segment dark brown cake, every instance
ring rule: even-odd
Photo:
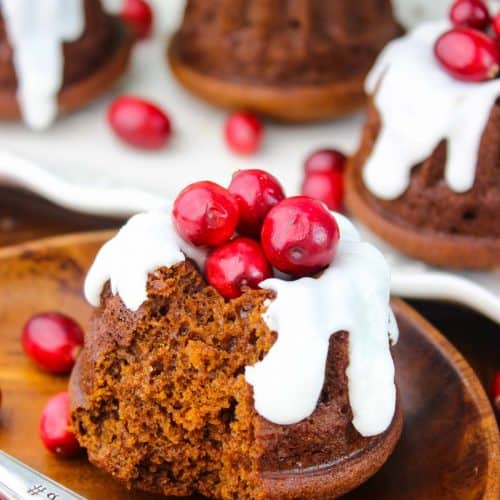
[[[210,497],[233,499],[333,498],[353,488],[371,476],[385,461],[393,449],[401,432],[402,420],[399,403],[392,425],[384,434],[370,438],[361,437],[351,424],[352,416],[347,394],[348,334],[340,331],[331,337],[324,388],[315,412],[303,422],[287,426],[273,424],[259,416],[254,409],[252,387],[245,382],[244,367],[262,359],[274,343],[276,335],[268,329],[261,316],[269,292],[248,290],[238,299],[226,301],[206,283],[193,264],[186,262],[150,273],[148,281],[148,300],[135,312],[128,311],[118,295],[112,295],[108,284],[104,289],[100,308],[96,311],[87,334],[85,345],[71,379],[72,422],[80,443],[87,448],[90,460],[130,487],[171,495],[188,495],[197,492]]]
[[[497,104],[492,108],[489,119],[481,140],[474,187],[465,193],[458,193],[451,190],[444,179],[444,172],[447,150],[446,142],[442,141],[427,160],[413,168],[409,187],[403,195],[393,200],[383,200],[373,195],[365,186],[362,179],[362,169],[373,148],[380,130],[380,116],[372,100],[360,147],[351,162],[347,185],[348,204],[355,214],[377,233],[407,253],[432,264],[463,268],[485,268],[500,267],[500,140],[500,108]]]
[[[122,22],[104,12],[100,0],[84,0],[85,18],[85,27],[82,35],[78,40],[64,44],[64,80],[60,95],[60,107],[67,110],[79,107],[94,99],[111,85],[123,72],[127,64],[132,42],[132,37]],[[9,43],[5,23],[1,15],[0,8],[0,118],[15,119],[20,118],[20,112],[15,97],[17,90],[17,77],[13,62],[13,51]]]
[[[327,2],[320,0],[188,0],[183,23],[171,45],[170,58],[174,72],[183,84],[196,93],[217,104],[233,107],[246,107],[281,119],[306,120],[334,116],[356,108],[363,102],[363,80],[379,52],[389,40],[400,34],[400,29],[393,17],[390,0],[331,0]],[[273,104],[273,98],[279,102]]]

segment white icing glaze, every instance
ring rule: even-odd
[[[18,82],[17,98],[25,121],[33,129],[43,129],[51,124],[57,113],[57,96],[63,82],[63,51],[62,44],[66,41],[71,41],[80,37],[84,27],[84,17],[82,0],[2,0],[2,9],[9,40],[13,48],[13,56]]]
[[[256,410],[267,419],[278,424],[293,424],[307,417],[314,411],[324,383],[325,367],[331,334],[342,330],[349,331],[349,366],[347,370],[349,398],[353,414],[353,424],[362,436],[376,435],[386,430],[394,417],[396,394],[394,375],[394,366],[390,351],[389,335],[397,341],[397,326],[389,306],[389,269],[381,253],[368,243],[362,242],[356,230],[343,216],[335,214],[341,230],[341,238],[334,262],[319,278],[302,278],[292,282],[269,278],[260,287],[276,292],[276,297],[270,304],[263,318],[271,329],[278,332],[278,339],[262,362],[246,369],[246,380],[253,386]]]
[[[108,241],[100,250],[85,280],[84,291],[87,301],[95,307],[99,306],[101,293],[105,283],[109,280],[113,294],[119,294],[127,308],[135,312],[147,298],[146,290],[148,273],[163,266],[168,267],[185,260],[185,255],[197,262],[201,269],[204,265],[205,251],[192,247],[179,237],[174,228],[171,217],[171,208],[135,215],[120,230],[115,237]]]
[[[382,127],[371,155],[364,168],[363,174],[366,185],[377,196],[384,199],[394,199],[403,194],[409,185],[411,169],[430,155],[441,140],[446,139],[448,150],[445,172],[445,179],[450,188],[456,192],[466,192],[473,186],[480,143],[491,109],[500,93],[500,78],[484,83],[465,83],[454,79],[441,68],[435,58],[433,48],[438,37],[449,28],[448,22],[428,22],[400,39],[392,42],[384,49],[367,79],[366,86],[367,92],[375,95],[375,104],[381,116]]]
[[[101,2],[104,8],[110,13],[115,15],[119,14],[122,8],[124,0],[101,0]]]
[[[395,343],[397,339],[397,325],[389,305],[389,269],[382,255],[374,247],[362,241],[354,226],[341,214],[334,214],[340,229],[340,241],[337,255],[331,266],[318,279],[304,278],[293,281],[274,278],[261,283],[261,287],[276,292],[276,298],[270,302],[263,318],[270,328],[278,333],[277,341],[261,363],[246,367],[246,381],[254,387],[256,409],[265,418],[279,424],[291,424],[308,417],[315,409],[323,385],[330,335],[341,330],[349,331],[349,366],[347,372],[349,387],[349,398],[354,415],[353,424],[362,435],[369,436],[383,432],[390,424],[394,415],[396,395],[394,380],[394,367],[390,351],[389,335]],[[170,208],[138,215],[128,221],[115,237],[101,248],[88,274],[85,284],[85,296],[93,306],[99,306],[103,285],[110,279],[112,293],[118,293],[127,307],[134,312],[147,298],[147,274],[161,266],[170,266],[185,260],[185,255],[196,260],[203,269],[205,252],[187,245],[178,235],[173,225]]]

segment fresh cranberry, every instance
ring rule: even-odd
[[[323,149],[313,153],[306,159],[304,167],[306,176],[307,175],[318,172],[344,172],[347,158],[344,154],[337,150],[331,149]]]
[[[74,365],[77,356],[83,345],[84,339],[83,331],[74,320],[60,313],[49,312],[35,315],[25,325],[22,332],[22,345],[26,354],[42,369],[51,373],[69,373]]]
[[[500,412],[500,371],[496,373],[492,382],[491,389],[491,394],[493,402],[493,403],[497,411]]]
[[[323,172],[318,171],[307,175],[306,176],[302,185],[302,194],[309,197],[317,199],[325,203],[330,210],[341,211],[343,206],[343,196],[344,192],[343,179],[343,173],[339,171]]]
[[[52,397],[46,404],[42,412],[39,424],[40,438],[47,449],[59,457],[68,458],[75,456],[80,453],[81,448],[74,434],[70,429],[70,411],[69,394],[65,391]]]
[[[138,39],[143,39],[148,37],[152,31],[153,21],[153,11],[150,5],[144,0],[125,0],[122,10],[121,15],[122,20],[131,27]]]
[[[115,100],[110,106],[108,110],[108,120],[112,128],[117,135],[128,144],[138,148],[149,150],[159,149],[165,146],[170,138],[171,134],[171,124],[169,118],[159,107],[152,103],[136,97],[130,96],[124,96]]]
[[[495,41],[479,31],[468,28],[454,28],[441,36],[437,41],[435,45],[435,54],[442,67],[451,75],[459,80],[470,82],[478,82],[487,80],[493,78],[498,74],[500,55]]]
[[[339,238],[339,229],[335,219],[322,202],[305,196],[298,196],[283,200],[270,211],[264,221],[261,236],[264,253],[271,264],[281,271],[296,276],[312,275],[331,263],[335,255]]]
[[[456,27],[463,27],[474,28],[479,30],[483,30],[487,29],[491,21],[491,17],[487,5],[481,0],[455,0],[450,9],[449,18]]]
[[[189,185],[180,193],[174,203],[173,216],[178,233],[187,241],[197,246],[206,246],[215,247],[227,242],[235,232],[239,219],[239,211],[237,203],[230,193],[222,187],[212,182],[203,181]]]
[[[225,135],[226,141],[230,148],[235,152],[244,155],[250,155],[255,153],[260,147],[263,136],[263,126],[260,120],[254,115],[248,112],[233,112],[227,119],[225,126]]]
[[[214,250],[207,258],[205,271],[208,283],[212,286],[223,296],[228,299],[235,298],[241,295],[243,287],[248,287],[254,289],[258,288],[259,283],[272,276],[272,271],[270,266],[266,259],[260,246],[257,242],[249,238],[239,237]]]
[[[493,30],[496,36],[499,37],[500,37],[500,13],[493,18],[492,27],[493,25]]]
[[[240,218],[238,229],[241,234],[253,236],[259,236],[262,224],[264,218],[271,208],[285,198],[284,192],[282,186],[276,178],[263,170],[254,170],[242,170],[235,173],[228,189],[238,203],[240,214]]]

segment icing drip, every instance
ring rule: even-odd
[[[448,22],[428,22],[400,39],[392,42],[385,48],[368,77],[366,84],[367,93],[374,94],[375,104],[381,118],[381,129],[372,153],[365,166],[363,174],[366,185],[377,196],[384,199],[393,199],[402,195],[409,185],[411,169],[429,157],[443,139],[447,139],[447,161],[445,167],[445,181],[454,192],[466,192],[473,187],[480,143],[491,109],[500,93],[500,79],[482,83],[466,83],[453,79],[439,65],[434,56],[433,47],[438,37],[449,28]]]
[[[349,366],[347,370],[349,398],[353,414],[353,426],[364,436],[376,435],[386,430],[391,423],[395,410],[396,392],[394,380],[394,366],[390,352],[389,333],[396,342],[397,327],[389,307],[389,269],[381,253],[367,243],[361,241],[354,228],[345,219],[341,221],[341,239],[335,261],[319,278],[304,278],[294,281],[271,279],[261,283],[261,288],[275,291],[276,295],[263,317],[270,329],[278,332],[278,339],[262,362],[246,369],[246,381],[253,385],[256,410],[267,419],[278,424],[293,424],[311,415],[317,404],[324,382],[324,374],[331,334],[344,330],[349,332]]]
[[[13,48],[14,63],[18,80],[18,88],[17,97],[25,122],[34,129],[43,129],[51,124],[57,113],[57,96],[63,81],[63,43],[80,37],[84,27],[84,16],[82,0],[2,0],[2,10],[10,43]]]
[[[122,8],[124,0],[101,0],[101,2],[106,11],[110,13],[111,14],[115,14],[115,15],[119,14]]]
[[[120,230],[115,237],[107,242],[100,250],[85,280],[84,291],[87,301],[95,307],[99,306],[101,293],[105,283],[109,280],[113,294],[119,294],[127,308],[132,311],[136,311],[147,298],[147,278],[149,273],[163,266],[168,267],[184,261],[186,255],[197,262],[200,267],[204,266],[205,253],[199,249],[192,247],[179,237],[174,228],[171,217],[171,208],[164,210],[158,210],[136,215],[129,220]]]
[[[270,302],[263,318],[267,325],[278,333],[277,341],[263,360],[255,365],[246,367],[246,381],[254,387],[256,410],[265,418],[279,424],[292,424],[310,416],[316,407],[324,381],[330,335],[341,330],[349,331],[349,366],[347,370],[349,398],[353,413],[353,424],[362,435],[369,436],[383,432],[390,425],[395,411],[396,393],[389,337],[396,343],[398,334],[397,325],[389,305],[389,269],[381,253],[369,244],[361,241],[358,232],[346,218],[339,214],[334,214],[340,229],[340,242],[335,262],[318,278],[306,278],[290,281],[274,278],[261,283],[261,287],[276,292],[276,298]],[[113,294],[118,293],[127,307],[134,312],[147,298],[147,274],[160,267],[173,265],[185,260],[185,255],[197,261],[199,266],[203,268],[205,253],[186,244],[176,233],[169,208],[135,216],[122,228],[116,236],[101,248],[88,274],[85,284],[85,296],[93,306],[99,306],[103,286],[109,279]]]

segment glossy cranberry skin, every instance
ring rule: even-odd
[[[263,126],[259,118],[248,112],[234,112],[227,118],[225,126],[225,138],[228,145],[232,151],[242,155],[250,155],[257,152],[261,145],[263,137]]]
[[[60,313],[48,312],[33,316],[24,326],[21,339],[23,348],[28,357],[40,368],[45,371],[58,374],[69,373],[73,367],[79,352],[83,346],[84,336],[82,329],[74,320]]]
[[[493,18],[493,20],[492,24],[494,33],[497,37],[500,37],[500,13]]]
[[[213,247],[221,245],[229,240],[233,235],[239,221],[239,211],[237,203],[228,190],[212,182],[202,181],[187,186],[178,196],[174,203],[173,216],[176,229],[183,239],[196,246],[206,246]]]
[[[479,31],[468,28],[456,28],[443,34],[437,41],[435,45],[435,54],[440,64],[450,75],[459,80],[470,82],[480,82],[493,78],[498,74],[500,55],[495,41]]]
[[[240,214],[240,219],[238,227],[239,234],[254,236],[259,236],[263,220],[271,208],[285,198],[285,196],[282,186],[276,178],[270,174],[262,170],[252,169],[254,170],[242,170],[235,173],[230,184],[228,189],[238,203]]]
[[[495,375],[492,382],[491,389],[491,395],[493,402],[496,411],[500,413],[500,371],[498,371]]]
[[[162,148],[168,143],[172,132],[170,119],[159,107],[148,101],[132,96],[123,96],[115,100],[110,106],[108,110],[108,121],[116,135],[128,144],[137,148],[148,150],[156,150]]]
[[[450,19],[454,26],[461,27],[474,28],[480,30],[486,30],[491,22],[491,17],[487,5],[481,0],[455,0],[450,9],[449,15]]]
[[[265,256],[272,265],[281,271],[297,277],[312,275],[329,265],[334,259],[339,239],[339,229],[335,219],[322,202],[305,196],[298,196],[283,200],[270,211],[264,221],[261,236],[261,241]]]
[[[125,0],[121,13],[121,17],[124,22],[131,27],[135,35],[139,39],[143,39],[148,37],[152,30],[154,14],[150,5],[144,0]]]
[[[70,429],[70,409],[69,394],[65,391],[52,397],[46,404],[43,410],[40,418],[39,427],[40,438],[47,449],[59,457],[64,458],[70,458],[76,456],[81,452],[81,448],[74,434]]]
[[[339,171],[332,171],[330,172],[314,172],[306,176],[302,185],[301,193],[306,196],[322,201],[331,210],[341,212],[343,207],[344,187],[343,173]]]
[[[215,288],[221,295],[228,299],[236,298],[242,294],[242,290],[245,286],[256,290],[259,284],[264,280],[272,277],[272,269],[267,261],[259,244],[255,241],[251,239],[243,237],[239,237],[214,250],[207,258],[205,269],[206,278],[209,284]]]
[[[306,160],[304,166],[305,174],[308,175],[318,172],[344,172],[347,159],[345,155],[339,151],[334,149],[324,149],[312,153]]]

